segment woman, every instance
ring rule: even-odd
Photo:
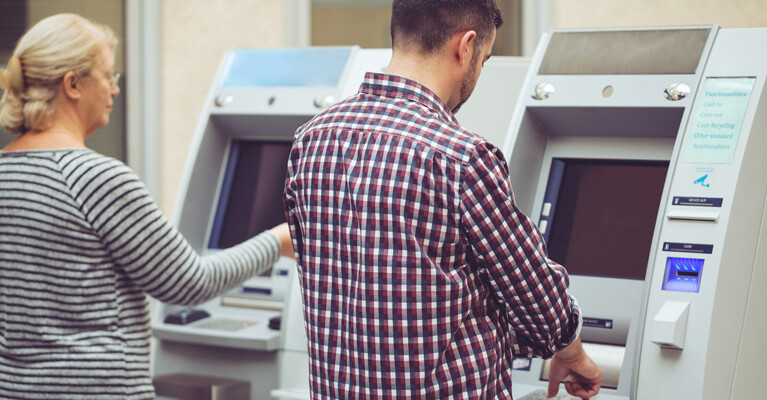
[[[0,71],[0,86],[4,91],[0,104],[0,127],[20,135],[0,153],[0,398],[113,399],[154,399],[149,367],[150,318],[146,294],[168,303],[191,304],[204,302],[270,267],[282,255],[293,257],[288,230],[285,224],[214,256],[199,257],[174,227],[167,222],[136,175],[122,163],[87,149],[83,140],[108,123],[113,99],[119,92],[113,72],[116,39],[111,30],[74,14],[59,14],[40,21],[21,38],[5,71]]]

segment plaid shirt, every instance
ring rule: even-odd
[[[547,259],[545,245],[535,225],[515,205],[502,152],[484,139],[460,127],[452,113],[434,93],[420,84],[400,77],[368,73],[359,93],[323,112],[298,130],[290,156],[285,193],[285,206],[298,259],[310,358],[310,386],[313,398],[333,399],[452,398],[486,398],[511,399],[511,357],[548,357],[570,344],[580,328],[580,314],[576,303],[567,292],[568,278],[565,270]]]

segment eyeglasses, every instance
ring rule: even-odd
[[[109,77],[110,83],[112,87],[118,87],[120,76],[121,78],[121,74],[120,73],[116,73]]]
[[[106,80],[110,84],[112,88],[117,88],[118,86],[121,75],[120,73],[116,73],[112,75],[102,75],[102,78]],[[83,75],[86,76],[92,76],[94,75],[88,74]]]

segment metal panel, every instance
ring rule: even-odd
[[[695,74],[700,63],[702,55],[712,28],[698,28],[606,31],[580,31],[554,32],[539,70],[539,75],[583,75],[606,74]]]

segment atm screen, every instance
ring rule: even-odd
[[[282,197],[287,167],[287,162],[292,143],[283,141],[236,140],[232,142],[224,179],[221,189],[208,248],[219,249],[231,247],[252,237],[285,221]]]
[[[669,162],[578,159],[554,159],[552,165],[545,201],[553,203],[546,237],[550,258],[566,267],[569,274],[634,279],[644,279],[649,257],[655,225]]]

